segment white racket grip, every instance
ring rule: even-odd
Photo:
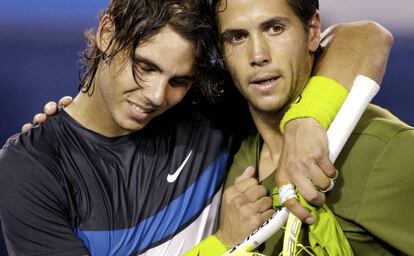
[[[354,81],[353,86],[350,92],[329,128],[327,132],[329,153],[329,157],[332,162],[336,162],[335,161],[363,113],[370,102],[377,93],[380,87],[374,80],[362,75],[358,75]]]
[[[327,132],[329,152],[330,151],[329,157],[332,162],[336,162],[335,161],[363,113],[370,102],[379,90],[379,85],[371,79],[362,75],[360,75],[355,78],[352,89],[334,119]],[[271,218],[239,244],[223,255],[234,255],[234,253],[246,251],[251,251],[269,238],[281,228],[286,222],[290,213],[285,206],[281,210],[274,214]]]

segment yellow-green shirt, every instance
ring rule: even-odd
[[[412,187],[414,183],[414,128],[405,124],[386,110],[374,105],[370,105],[364,114],[335,163],[336,168],[340,171],[334,190],[327,195],[327,203],[336,216],[353,250],[355,255],[414,255],[414,222],[412,218],[414,214],[414,191]],[[225,185],[227,187],[233,184],[235,178],[249,165],[258,167],[262,141],[256,130],[243,142],[239,151],[236,155]],[[283,231],[279,231],[258,250],[267,255],[279,255],[283,242]],[[267,188],[270,194],[275,185],[273,173],[260,183]],[[307,244],[304,236],[302,243]]]

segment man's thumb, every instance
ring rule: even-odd
[[[241,175],[235,178],[235,184],[241,182],[243,180],[253,177],[255,173],[255,171],[254,167],[250,166],[248,166]]]

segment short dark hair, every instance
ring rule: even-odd
[[[286,0],[287,2],[294,12],[301,20],[304,27],[305,31],[308,31],[313,15],[319,10],[319,0]],[[203,9],[210,14],[207,15],[215,17],[211,21],[211,25],[216,32],[217,36],[220,34],[219,29],[219,25],[217,13],[225,10],[226,7],[222,10],[219,10],[218,8],[221,1],[226,1],[224,5],[227,6],[227,0],[198,0],[204,3]],[[222,57],[222,52],[220,40],[213,41],[216,45],[215,49],[219,49],[220,54],[212,55],[210,53],[210,59],[215,63],[217,63],[217,66],[220,71],[220,74],[225,73],[224,77],[228,80],[229,74],[224,71],[224,61]]]
[[[83,73],[81,73],[79,90],[90,95],[94,92],[93,82],[100,60],[111,61],[114,55],[125,50],[129,54],[129,58],[133,66],[133,74],[136,81],[138,81],[138,73],[136,68],[138,64],[134,53],[137,46],[141,43],[152,38],[163,28],[167,25],[177,33],[192,44],[194,48],[195,62],[195,79],[192,88],[201,92],[207,98],[214,101],[217,97],[220,91],[223,80],[221,76],[221,69],[214,60],[213,56],[217,55],[216,43],[217,37],[211,21],[215,16],[206,14],[203,9],[205,4],[202,0],[111,0],[108,9],[104,12],[100,12],[100,18],[106,14],[111,16],[115,25],[115,31],[109,44],[116,47],[111,53],[103,52],[97,47],[94,30],[85,31],[85,35],[88,41],[88,47],[82,54]]]
[[[306,28],[308,28],[310,22],[313,16],[319,8],[319,1],[317,0],[286,0],[289,5],[295,13],[300,19],[305,27]],[[218,4],[222,1],[229,1],[227,0],[206,0],[209,4],[210,8],[216,11],[218,11]]]
[[[303,24],[306,29],[309,28],[310,22],[313,16],[319,9],[319,1],[317,0],[286,0],[289,5],[298,17],[299,17]]]

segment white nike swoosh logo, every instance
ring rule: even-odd
[[[170,174],[168,174],[167,179],[168,182],[171,183],[175,182],[183,169],[190,157],[192,153],[192,151],[190,151],[190,152],[187,156],[183,162],[179,167],[172,175]]]

